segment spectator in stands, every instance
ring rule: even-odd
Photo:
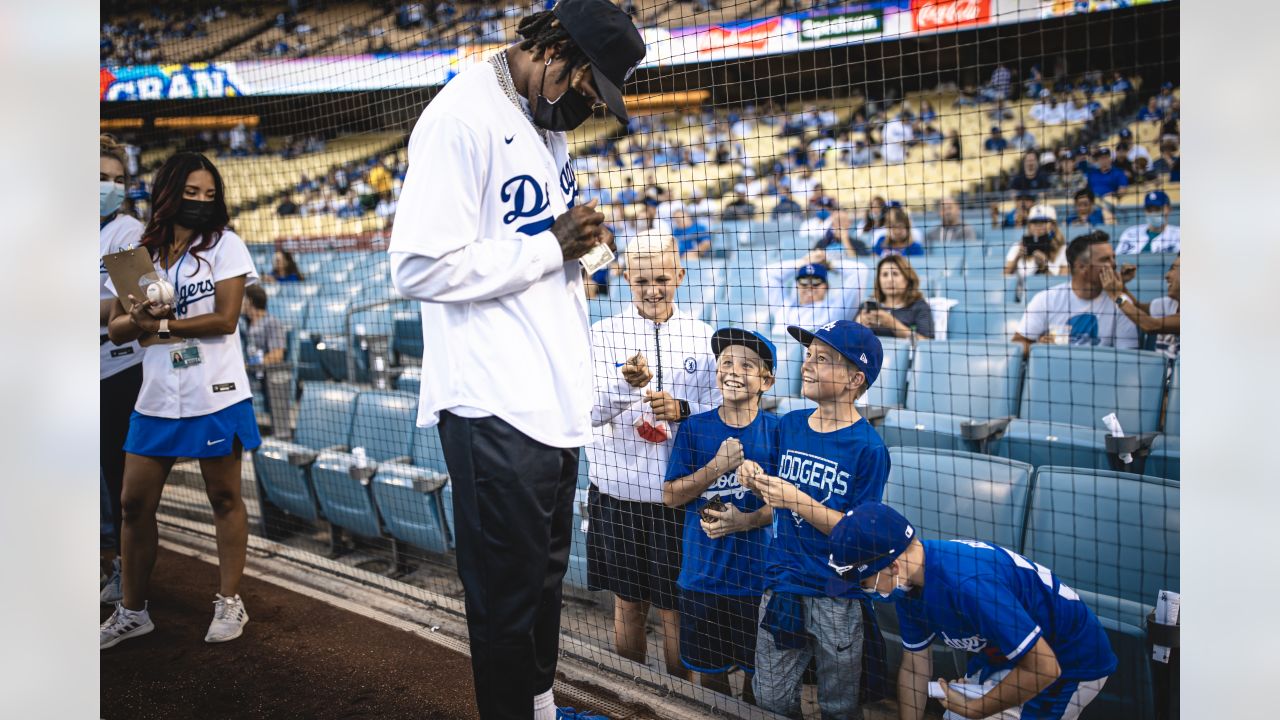
[[[895,118],[884,125],[882,132],[882,155],[885,162],[891,164],[899,164],[905,162],[905,148],[914,138],[911,126],[904,113],[899,113]]]
[[[1169,197],[1164,191],[1156,190],[1146,194],[1144,198],[1144,210],[1146,222],[1132,226],[1123,231],[1117,244],[1116,253],[1126,255],[1145,253],[1180,253],[1180,227],[1168,223],[1171,210],[1171,202]]]
[[[1169,138],[1161,141],[1160,148],[1161,153],[1159,158],[1155,160],[1152,166],[1152,170],[1156,175],[1166,176],[1169,182],[1180,182],[1180,158],[1178,154],[1178,144],[1176,140]]]
[[[920,289],[919,276],[906,258],[898,255],[889,255],[880,260],[876,270],[874,289],[874,301],[864,302],[854,320],[872,329],[876,335],[884,337],[934,339],[934,329],[932,312]]]
[[[787,331],[807,348],[802,370],[804,396],[819,407],[791,412],[780,421],[778,476],[767,475],[756,463],[742,463],[736,479],[773,508],[775,536],[767,549],[768,578],[756,646],[755,696],[762,708],[786,717],[800,718],[802,680],[811,659],[816,661],[819,707],[825,718],[862,718],[859,702],[861,672],[871,653],[865,653],[862,591],[844,585],[829,564],[829,534],[845,513],[862,503],[880,501],[890,470],[889,454],[881,438],[856,408],[855,402],[876,380],[882,363],[883,345],[869,328],[844,319],[811,331],[792,326]]]
[[[1079,229],[1086,230],[1096,226],[1114,224],[1114,219],[1109,208],[1097,204],[1094,193],[1086,186],[1077,191],[1074,195],[1074,214],[1067,219],[1066,224],[1068,233],[1072,232],[1074,224]]]
[[[1023,153],[1021,171],[1009,179],[1006,190],[1041,192],[1050,190],[1053,186],[1053,177],[1041,167],[1038,154],[1034,149]]]
[[[726,222],[751,220],[757,213],[757,207],[746,198],[747,188],[745,184],[739,183],[735,187],[728,203],[724,205],[721,214],[721,219]]]
[[[885,226],[885,212],[886,200],[883,196],[876,195],[871,198],[870,203],[864,214],[863,224],[860,232],[865,238],[869,240],[875,231]]]
[[[1135,349],[1138,345],[1137,328],[1104,292],[1102,279],[1105,269],[1115,272],[1115,254],[1107,233],[1096,230],[1072,240],[1067,247],[1066,254],[1071,276],[1070,282],[1048,288],[1032,297],[1012,339],[1023,347],[1028,355],[1031,347],[1036,342]]]
[[[998,154],[1004,152],[1008,146],[1008,142],[1003,136],[999,126],[992,126],[989,137],[984,141],[984,152]]]
[[[871,250],[852,226],[849,214],[843,210],[834,210],[832,214],[828,225],[814,248],[822,250],[828,250],[833,247],[843,251],[847,257],[871,256]]]
[[[286,192],[283,196],[280,203],[276,206],[276,212],[278,216],[283,217],[297,216],[300,212],[300,208],[293,194]]]
[[[1024,152],[1037,149],[1037,143],[1034,135],[1025,128],[1021,123],[1015,126],[1015,131],[1009,142],[1010,146],[1015,150]]]
[[[1104,291],[1114,301],[1121,312],[1143,332],[1156,335],[1155,350],[1175,360],[1180,352],[1180,256],[1174,260],[1165,276],[1168,289],[1166,296],[1154,299],[1149,303],[1143,303],[1126,288],[1121,275],[1111,270],[1103,270],[1102,277]]]
[[[712,249],[712,236],[710,230],[688,214],[682,207],[673,211],[672,216],[672,234],[677,243],[679,253],[684,260],[697,260],[701,257],[710,253]]]
[[[871,150],[863,138],[859,138],[854,141],[852,148],[847,151],[846,161],[849,166],[856,167],[869,165],[873,159]]]
[[[763,284],[767,290],[774,323],[783,327],[803,322],[812,327],[817,327],[839,319],[848,319],[868,294],[870,274],[866,266],[847,253],[843,258],[829,256],[824,250],[816,249],[797,260],[785,261],[768,265],[761,270]],[[833,267],[838,271],[838,282],[834,288],[830,286],[830,271]]]
[[[242,308],[242,312],[247,324],[245,339],[246,355],[249,359],[250,366],[258,368],[283,362],[287,344],[287,329],[281,321],[268,313],[268,293],[258,284],[246,286]]]
[[[1149,152],[1143,145],[1133,143],[1132,131],[1127,127],[1121,129],[1119,133],[1120,142],[1117,145],[1116,151],[1117,161],[1123,155],[1131,165],[1136,162],[1139,158],[1144,158],[1149,162],[1152,160]]]
[[[663,629],[663,653],[668,673],[687,679],[689,673],[680,662],[677,576],[681,565],[680,514],[662,504],[662,488],[670,452],[669,440],[689,416],[713,409],[721,402],[714,378],[715,361],[710,352],[711,327],[681,311],[673,299],[685,276],[673,239],[651,232],[636,238],[626,249],[625,278],[632,288],[634,306],[615,316],[598,321],[591,330],[595,375],[595,403],[591,414],[596,438],[588,447],[591,486],[588,503],[588,586],[594,590],[608,590],[614,594],[614,633],[616,650],[624,657],[643,663],[646,657],[646,618],[651,604],[658,607]]]
[[[788,187],[783,186],[779,188],[777,203],[771,212],[772,218],[777,219],[786,216],[803,213],[803,207],[792,198],[792,193]]]
[[[868,502],[853,509],[831,531],[830,560],[846,582],[857,582],[871,599],[894,604],[904,650],[896,687],[900,718],[924,718],[933,671],[932,646],[935,637],[966,639],[952,644],[968,653],[967,677],[949,682],[938,678],[946,718],[1078,718],[1119,666],[1103,625],[1084,601],[1048,569],[1005,548],[976,540],[923,540],[903,515],[881,502]],[[963,693],[952,685],[967,684]]]
[[[1011,246],[1006,256],[1004,275],[1023,277],[1040,274],[1061,275],[1067,273],[1066,242],[1058,228],[1056,212],[1052,206],[1040,204],[1032,207],[1028,213],[1026,231],[1020,241]]]
[[[100,263],[99,317],[100,321],[100,468],[106,513],[102,520],[107,532],[100,538],[100,557],[106,581],[100,589],[100,601],[113,604],[121,599],[120,551],[122,520],[121,498],[125,467],[124,447],[129,423],[142,382],[142,348],[135,342],[117,345],[109,340],[108,326],[112,310],[117,301],[107,284],[108,276],[105,264]],[[121,210],[129,177],[126,167],[127,159],[124,147],[111,136],[100,134],[100,257],[138,246],[141,241],[143,226],[138,220]]]
[[[1061,124],[1066,121],[1066,109],[1048,89],[1041,91],[1039,100],[1029,108],[1028,113],[1031,118],[1042,125],[1052,125]]]
[[[1129,184],[1128,179],[1124,172],[1113,165],[1113,160],[1110,150],[1106,148],[1099,148],[1093,151],[1094,164],[1086,173],[1088,185],[1098,199],[1105,202],[1119,198],[1124,188]]]
[[[1026,226],[1031,208],[1036,205],[1037,195],[1030,191],[1019,191],[1015,199],[1015,207],[1001,218],[998,207],[994,202],[991,206],[992,227],[1014,228]]]
[[[737,328],[721,328],[712,335],[711,348],[717,363],[716,379],[724,403],[718,408],[688,418],[677,432],[666,474],[662,500],[669,508],[684,509],[682,564],[679,577],[681,618],[681,659],[685,666],[699,673],[702,686],[729,696],[728,673],[740,667],[745,672],[744,701],[755,704],[751,684],[760,598],[765,590],[765,553],[773,511],[736,480],[736,471],[746,460],[759,464],[768,474],[777,474],[777,416],[759,409],[761,396],[773,386],[776,349],[764,335]]]
[[[962,145],[957,130],[951,130],[948,135],[942,155],[942,159],[950,161],[959,161],[963,159]]]
[[[269,279],[275,282],[302,282],[304,278],[293,256],[289,251],[282,249],[277,249],[273,256],[273,264]]]
[[[141,238],[159,276],[171,285],[176,305],[152,301],[137,289],[121,289],[109,316],[109,340],[121,345],[146,337],[161,341],[143,349],[143,381],[124,447],[126,453],[123,490],[122,597],[113,614],[100,626],[100,648],[105,649],[154,629],[145,600],[157,550],[156,512],[166,480],[177,458],[198,458],[216,529],[220,587],[206,642],[226,642],[240,636],[248,617],[238,591],[245,560],[248,536],[246,510],[240,494],[242,453],[261,444],[237,326],[245,287],[259,279],[244,241],[229,228],[223,181],[214,165],[203,154],[180,152],[169,158],[155,173],[154,210]]]
[[[1121,93],[1128,93],[1133,90],[1132,83],[1118,70],[1113,72],[1110,88],[1112,92]]]
[[[980,99],[985,102],[999,102],[1009,99],[1013,76],[1011,71],[1003,65],[998,65],[993,72],[988,84],[979,90]]]
[[[1158,101],[1156,96],[1151,96],[1145,106],[1138,111],[1137,118],[1138,122],[1149,121],[1157,122],[1162,120],[1164,116],[1163,112],[1158,106]]]
[[[976,242],[976,230],[964,222],[960,204],[955,198],[946,197],[939,201],[938,210],[940,221],[940,225],[929,229],[925,234],[927,247],[936,247],[943,244],[952,243],[969,243]]]
[[[877,231],[873,237],[873,252],[878,256],[893,255],[915,256],[924,254],[924,248],[919,230],[912,228],[909,216],[905,209],[900,206],[893,206],[885,210],[885,227]]]

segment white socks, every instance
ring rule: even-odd
[[[556,707],[554,701],[552,688],[543,693],[535,696],[533,702],[533,716],[534,720],[556,720]]]

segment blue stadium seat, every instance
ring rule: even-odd
[[[989,273],[978,275],[968,272],[964,274],[946,278],[943,290],[944,296],[957,300],[961,306],[977,306],[986,305],[1003,306],[1006,301],[1008,280],[1002,275]]]
[[[350,451],[321,453],[312,469],[312,476],[319,503],[325,515],[333,524],[365,537],[377,537],[382,533],[379,518],[369,486],[373,467],[382,462],[400,462],[409,459],[413,441],[416,397],[406,393],[392,392],[364,392],[357,399],[353,425],[350,435]],[[358,467],[354,448],[363,448],[371,467],[363,469]]]
[[[1143,253],[1135,255],[1116,255],[1116,262],[1117,268],[1130,263],[1136,267],[1136,273],[1135,280],[1141,280],[1147,283],[1163,284],[1165,275],[1172,264],[1178,257],[1178,253]]]
[[[441,492],[447,477],[423,468],[395,463],[381,464],[372,480],[373,496],[388,532],[393,538],[430,551],[443,554],[448,550],[450,542],[446,524]]]
[[[910,374],[905,408],[890,410],[879,429],[885,443],[891,447],[902,445],[957,450],[981,450],[977,442],[1000,428],[994,423],[981,433],[972,423],[1013,417],[1017,412],[1022,366],[1021,348],[1009,342],[999,340],[992,342],[925,342],[918,345]]]
[[[292,442],[266,437],[253,456],[255,474],[270,502],[288,513],[313,522],[318,519],[317,502],[310,472],[311,466],[320,450],[332,447],[345,447],[349,441],[357,395],[353,388],[329,384],[313,384],[305,390],[298,413],[298,426]]]
[[[1158,432],[1166,361],[1162,355],[1145,351],[1036,344],[1032,346],[1018,419],[1010,423],[1005,433],[992,446],[992,453],[1036,465],[1058,465],[1110,469],[1111,461],[1105,449],[1105,432],[1101,417],[1115,412],[1126,435]]]
[[[392,349],[397,355],[419,358],[423,357],[423,349],[424,345],[422,320],[420,314],[416,311],[410,311],[403,314],[397,314],[394,319]]]
[[[1169,389],[1163,428],[1163,433],[1155,438],[1144,469],[1147,474],[1174,480],[1180,480],[1180,362],[1174,362],[1172,377]]]
[[[1028,303],[1037,294],[1055,286],[1069,282],[1069,276],[1063,275],[1032,275],[1021,279],[1021,284],[1016,277],[1009,281],[1009,290],[1008,301],[1012,303]]]
[[[404,366],[404,368],[396,379],[395,384],[395,389],[402,392],[412,393],[416,395],[420,393],[422,367],[418,365]]]
[[[780,398],[801,398],[802,381],[801,374],[801,367],[805,359],[806,347],[788,336],[784,341],[775,336],[773,339],[778,349],[778,356],[775,369],[775,383],[771,393]]]
[[[995,340],[1010,341],[1022,316],[1023,311],[1022,306],[958,305],[950,310],[948,316],[947,341],[986,340]]]
[[[573,510],[573,520],[571,550],[565,581],[568,585],[585,590],[587,586],[586,559],[586,533],[582,527],[586,513],[589,481],[589,464],[585,452],[581,452],[579,460],[578,473]]]
[[[901,408],[905,401],[906,387],[912,348],[909,340],[882,337],[883,359],[880,373],[872,386],[857,402],[860,408],[868,407],[885,408]]]
[[[899,509],[920,531],[926,539],[966,538],[992,542],[1010,549],[1017,549],[1021,542],[1027,498],[1031,489],[1032,467],[1024,463],[973,453],[923,448],[890,447],[891,468],[883,502]]]

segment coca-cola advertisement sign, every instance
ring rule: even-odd
[[[911,8],[913,27],[917,31],[949,30],[986,23],[991,19],[991,0],[912,0]]]
[[[736,25],[711,26],[700,39],[698,50],[703,54],[730,51],[760,52],[765,50],[770,38],[777,35],[782,22],[781,16],[751,23]]]

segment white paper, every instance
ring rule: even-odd
[[[956,683],[948,683],[949,688],[967,698],[972,699],[981,697],[990,689],[979,684]],[[941,686],[938,682],[930,682],[928,686],[928,697],[936,699],[941,699],[945,697],[944,693]]]
[[[1155,613],[1155,623],[1165,625],[1179,625],[1178,619],[1180,608],[1180,595],[1176,592],[1163,590],[1159,592]],[[1156,662],[1169,663],[1171,648],[1154,644],[1152,656]]]
[[[1110,413],[1102,418],[1102,421],[1114,438],[1126,437],[1120,423],[1115,413]],[[1122,453],[1119,457],[1123,463],[1127,465],[1131,463],[1133,458],[1131,453]]]

